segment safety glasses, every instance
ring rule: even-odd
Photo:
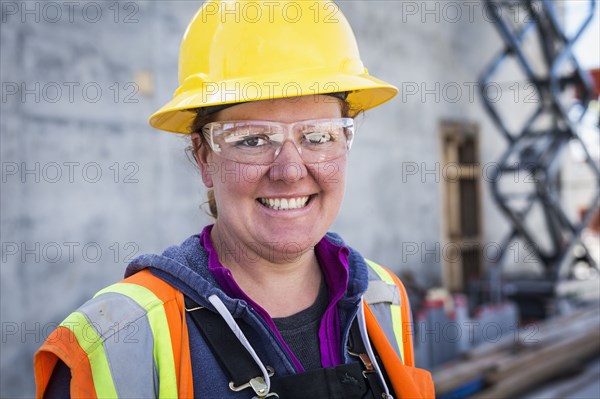
[[[351,147],[354,133],[354,124],[352,118],[333,118],[301,121],[290,123],[248,120],[242,121],[221,121],[209,123],[204,126],[202,131],[212,150],[224,158],[240,163],[253,164],[269,164],[275,161],[286,141],[293,142],[304,163],[318,163],[332,160],[346,154]]]

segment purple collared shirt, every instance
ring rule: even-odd
[[[318,337],[320,344],[321,362],[323,367],[333,367],[341,364],[341,336],[337,305],[338,301],[342,298],[347,289],[348,283],[348,259],[349,251],[347,247],[335,245],[324,237],[315,246],[315,252],[329,291],[329,304],[321,320]],[[208,253],[208,268],[226,294],[233,298],[243,299],[262,317],[281,343],[293,362],[297,372],[303,372],[304,368],[283,339],[268,312],[247,296],[234,279],[231,272],[220,263],[217,252],[214,247],[210,235],[213,225],[207,225],[201,233],[201,243]]]

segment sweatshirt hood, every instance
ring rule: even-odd
[[[214,294],[220,298],[234,317],[238,317],[247,306],[246,300],[230,298],[219,286],[213,275],[208,269],[208,253],[201,244],[200,235],[196,234],[189,237],[179,245],[169,246],[161,255],[153,254],[145,254],[134,259],[126,268],[125,277],[128,277],[144,269],[148,268],[155,275],[178,289],[200,305],[212,309],[213,305],[208,301],[208,297]],[[368,268],[362,256],[350,247],[350,253],[348,258],[349,266],[349,282],[347,292],[339,302],[356,302],[368,287]],[[337,246],[346,246],[340,236],[334,233],[327,233],[325,238]]]

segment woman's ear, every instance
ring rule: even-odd
[[[192,133],[192,138],[193,155],[201,171],[202,179],[206,187],[211,188],[213,187],[213,181],[212,177],[215,171],[214,172],[213,164],[210,160],[211,151],[208,145],[204,143],[201,137],[198,133]]]

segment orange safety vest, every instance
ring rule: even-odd
[[[127,396],[193,398],[193,378],[183,294],[146,269],[102,290],[63,321],[49,337],[35,355],[34,364],[37,398],[43,398],[54,368],[59,358],[71,369],[71,398],[90,398]],[[364,297],[364,308],[368,334],[379,355],[397,396],[401,398],[431,398],[435,396],[432,379],[429,372],[414,367],[411,318],[406,291],[397,276],[381,266],[367,260],[369,268],[369,287]],[[148,350],[140,351],[139,342],[147,346]]]

